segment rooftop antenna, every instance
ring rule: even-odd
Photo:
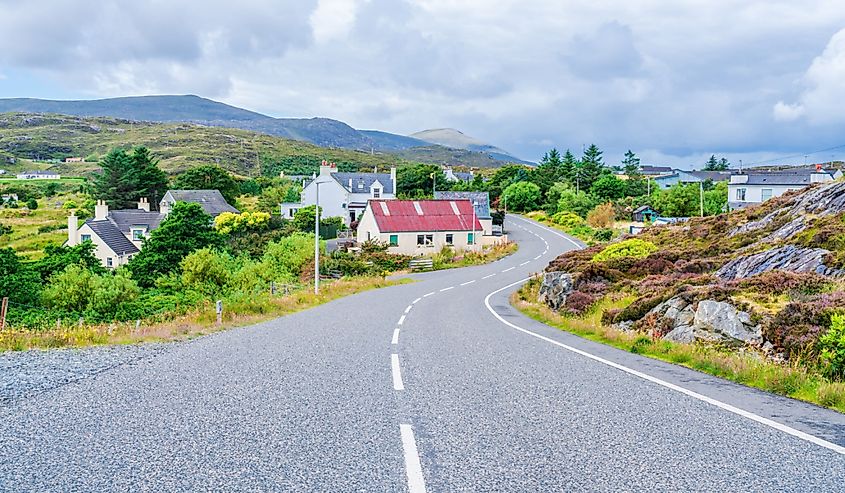
[[[741,174],[743,170],[743,163],[741,158],[739,161],[739,170]]]

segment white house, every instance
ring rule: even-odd
[[[359,222],[356,239],[359,243],[375,240],[389,245],[388,252],[392,253],[419,256],[434,254],[447,246],[459,250],[479,250],[484,243],[493,244],[502,238],[483,235],[483,227],[473,211],[473,206],[469,200],[370,200]]]
[[[832,181],[843,176],[841,170],[824,170],[820,164],[813,168],[799,168],[775,171],[751,170],[732,175],[728,187],[728,203],[731,210],[761,203],[773,197],[777,197],[789,191],[800,190],[814,183],[822,183]]]
[[[348,173],[338,172],[336,164],[323,161],[320,167],[320,173],[312,178],[309,182],[305,183],[299,203],[280,203],[280,211],[283,218],[292,218],[296,211],[303,207],[317,204],[317,191],[319,187],[319,202],[322,217],[343,217],[345,224],[349,225],[359,219],[370,199],[395,199],[396,168],[391,168],[390,173]]]
[[[488,236],[493,234],[492,216],[490,209],[489,192],[454,191],[435,191],[434,198],[438,200],[470,200],[474,206],[476,211],[476,215],[482,226],[483,234]]]
[[[150,233],[160,225],[177,201],[191,202],[200,204],[206,213],[214,217],[223,212],[239,212],[235,208],[228,204],[218,190],[169,190],[159,204],[160,211],[151,211],[149,200],[141,198],[136,209],[109,210],[108,205],[103,201],[97,201],[94,217],[80,226],[77,216],[72,213],[68,218],[68,238],[66,245],[73,246],[90,240],[95,246],[94,254],[106,268],[115,268],[128,263],[131,258],[141,250],[143,238],[149,237]]]
[[[22,180],[47,179],[52,180],[57,180],[61,178],[61,175],[57,173],[48,171],[26,171],[28,172],[21,173],[17,175],[17,179]]]
[[[469,182],[474,179],[474,175],[471,171],[469,172],[455,172],[449,165],[443,168],[443,173],[446,180],[452,182],[456,182],[460,181],[465,182]]]

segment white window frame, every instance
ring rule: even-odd
[[[762,201],[770,200],[773,196],[773,189],[769,188],[764,188],[762,189],[761,190],[761,197]],[[768,191],[768,196],[766,196],[767,194]]]
[[[737,188],[736,191],[736,200],[739,201],[745,201],[746,199],[747,193],[747,189],[745,188]]]

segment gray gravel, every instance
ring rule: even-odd
[[[28,397],[86,378],[91,377],[125,364],[133,363],[156,356],[167,349],[167,344],[146,344],[142,345],[107,346],[72,349],[36,350],[0,353],[0,405],[8,405],[13,401]]]

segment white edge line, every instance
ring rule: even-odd
[[[406,315],[402,315],[399,320],[397,325],[402,325],[404,322],[406,317],[404,316]]]
[[[449,286],[449,287],[441,289],[439,290],[442,292],[447,291],[453,289],[454,289],[455,286]]]
[[[425,294],[424,293],[423,298],[431,296],[435,294],[435,292],[430,292]]]
[[[472,280],[460,284],[461,286],[465,286],[473,283],[477,281],[476,280]]]
[[[408,305],[410,306],[407,306],[404,312],[406,314],[408,314],[412,308],[412,305]]]
[[[398,344],[398,339],[400,331],[400,329],[399,328],[395,328],[393,334],[391,344],[395,344],[394,345]]]
[[[567,236],[556,231],[552,229],[542,225],[534,223],[525,219],[518,217],[515,218],[522,221],[527,222],[537,227],[541,228],[550,232],[560,237],[565,239],[575,246],[576,248],[580,249],[583,247]]]
[[[399,358],[398,354],[391,354],[391,363],[392,375],[394,390],[400,391],[404,390],[404,385],[402,381],[400,369]]]
[[[526,278],[503,287],[488,294],[484,301],[486,308],[502,323],[514,329],[598,362],[675,391],[759,423],[841,454],[845,456],[845,447],[838,445],[772,420],[755,414],[671,383],[605,359],[520,327],[506,320],[492,309],[490,299],[493,295],[527,281],[531,278]]]
[[[426,489],[420,461],[412,426],[409,424],[400,424],[400,433],[403,447],[408,488],[410,493],[425,493]]]
[[[423,298],[419,297],[415,299],[412,303],[413,304],[415,304],[419,302]]]

